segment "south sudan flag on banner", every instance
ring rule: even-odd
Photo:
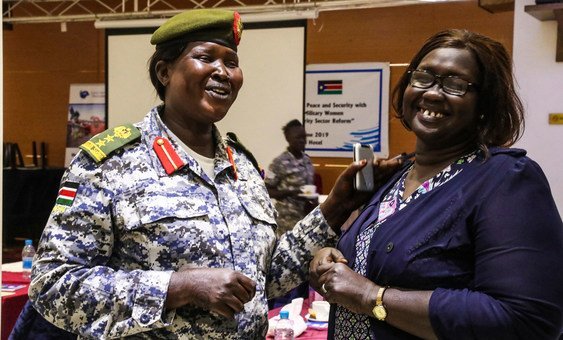
[[[68,206],[71,206],[75,198],[77,190],[79,186],[79,183],[75,182],[64,182],[60,190],[57,198],[56,203],[57,204]]]
[[[343,90],[343,85],[342,80],[319,80],[318,83],[318,95],[340,94],[342,94]]]

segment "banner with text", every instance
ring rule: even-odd
[[[95,135],[105,130],[106,126],[105,117],[105,84],[70,84],[67,129],[67,139],[65,157],[65,167],[67,167],[72,159],[78,152],[80,145],[87,141]]]
[[[306,96],[304,116],[304,124],[307,134],[307,140],[306,151],[308,155],[316,157],[352,157],[352,145],[357,142],[364,144],[371,145],[376,155],[380,157],[388,157],[389,150],[388,141],[389,85],[389,63],[348,63],[346,64],[316,64],[308,65],[306,69]]]

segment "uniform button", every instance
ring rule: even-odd
[[[394,244],[391,242],[389,242],[386,247],[386,252],[388,253],[392,251],[394,247]]]
[[[146,314],[143,314],[140,319],[141,323],[146,324],[150,321],[150,316]]]

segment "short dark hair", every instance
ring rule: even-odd
[[[160,81],[157,74],[156,68],[156,64],[160,61],[164,61],[168,63],[174,62],[178,57],[180,57],[187,45],[187,42],[180,40],[165,44],[163,44],[158,46],[153,54],[149,60],[148,65],[149,63],[148,69],[151,81],[160,99],[164,102],[166,88]]]
[[[408,71],[415,70],[426,55],[437,48],[456,48],[468,50],[473,54],[477,62],[480,73],[477,90],[478,94],[477,111],[483,117],[479,122],[478,137],[478,147],[488,155],[488,147],[495,146],[511,146],[521,137],[524,130],[524,110],[521,100],[516,92],[511,59],[507,51],[502,44],[486,36],[463,29],[450,29],[438,33],[429,38],[411,60],[407,70],[402,76],[393,91],[393,107],[396,111],[396,115],[407,129],[411,129],[404,120],[403,109],[403,98],[405,90],[409,84],[410,75]]]
[[[284,136],[291,128],[296,127],[301,127],[303,126],[301,122],[299,120],[295,119],[294,119],[290,121],[282,128],[282,131],[284,132]]]

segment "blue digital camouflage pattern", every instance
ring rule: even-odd
[[[179,147],[159,118],[157,106],[137,126],[141,132],[141,138],[123,147],[98,164],[81,150],[74,159],[61,181],[80,183],[75,199],[70,207],[55,205],[39,244],[29,295],[39,313],[58,326],[87,338],[104,338],[132,336],[147,338],[185,339],[202,338],[229,339],[264,339],[267,329],[267,299],[282,295],[308,278],[308,266],[314,252],[324,246],[335,244],[336,235],[328,226],[318,206],[292,230],[277,240],[275,234],[275,211],[260,175],[245,155],[234,148],[234,160],[237,166],[238,180],[234,180],[233,171],[225,151],[226,145],[216,129],[215,180],[210,180],[195,160]],[[241,272],[257,282],[256,295],[232,321],[201,308],[187,306],[167,312],[164,307],[171,272],[194,267],[230,268]],[[159,136],[169,138],[175,150],[186,165],[170,175],[166,174],[152,147],[154,139]]]
[[[314,167],[308,155],[304,154],[301,159],[297,159],[290,151],[286,150],[272,161],[266,174],[265,182],[270,186],[282,191],[289,190],[295,190],[299,191],[301,186],[308,184],[314,184]],[[275,200],[275,207],[278,213],[276,221],[279,229],[278,235],[288,230],[292,229],[294,225],[306,215],[307,200],[296,196],[289,196]]]

